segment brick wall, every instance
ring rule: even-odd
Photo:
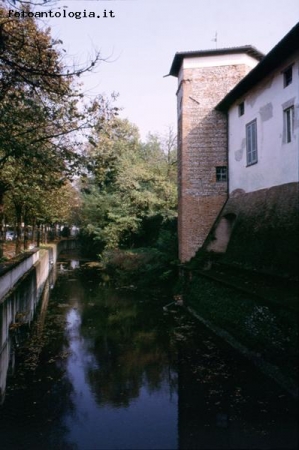
[[[226,116],[214,108],[225,95],[230,90],[249,72],[250,67],[243,65],[233,65],[231,66],[203,67],[192,69],[184,69],[178,93],[178,170],[179,204],[178,209],[179,257],[182,262],[189,260],[201,246],[227,198],[227,182],[216,182],[216,166],[227,166],[227,123]]]

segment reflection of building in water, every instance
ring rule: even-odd
[[[80,267],[80,261],[78,260],[70,260],[68,261],[64,261],[59,263],[59,271],[62,272],[76,269]]]
[[[78,260],[71,260],[70,263],[71,268],[74,269],[79,268],[80,264]]]

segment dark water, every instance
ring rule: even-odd
[[[141,294],[130,288],[117,290],[103,286],[100,279],[94,276],[94,269],[79,270],[79,261],[60,261],[57,266],[58,273],[57,282],[53,273],[37,308],[31,281],[20,288],[20,294],[1,305],[2,319],[1,381],[2,403],[0,407],[0,449],[164,449],[254,449],[297,448],[296,403],[272,382],[261,375],[245,360],[199,324],[179,307],[170,304],[166,311],[162,308],[172,300],[151,293]],[[15,320],[18,326],[11,326],[6,340],[5,333]]]

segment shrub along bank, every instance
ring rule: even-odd
[[[173,286],[177,279],[177,268],[178,264],[177,255],[177,245],[176,220],[172,220],[161,225],[157,238],[150,245],[128,249],[108,249],[103,251],[100,255],[100,259],[102,268],[109,277],[110,281],[119,286],[129,286],[140,289],[145,290],[151,289],[151,291],[155,290],[172,292]]]

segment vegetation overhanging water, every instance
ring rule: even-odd
[[[172,299],[155,290],[141,292],[132,285],[121,288],[113,288],[105,285],[105,277],[96,276],[95,265],[62,258],[57,265],[58,278],[52,273],[33,321],[11,330],[11,356],[7,380],[6,395],[0,410],[0,428],[1,444],[4,449],[129,449],[243,448],[292,448],[296,438],[295,409],[292,401],[272,383],[265,379],[244,360],[182,310],[172,303]],[[28,280],[22,288],[23,295],[30,285]]]

